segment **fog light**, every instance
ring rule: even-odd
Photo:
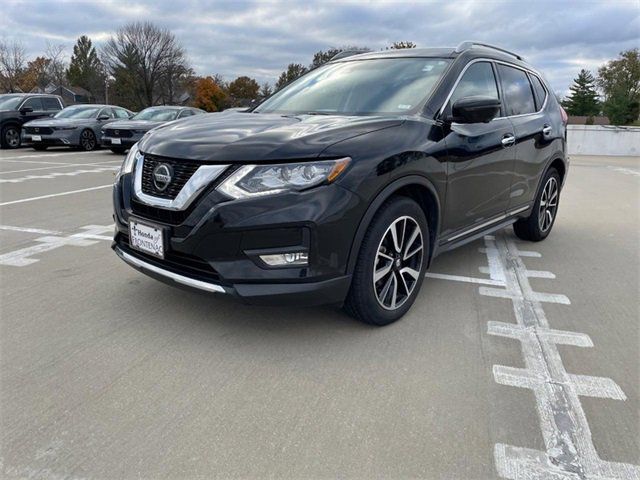
[[[260,259],[265,263],[270,266],[303,266],[308,264],[308,252],[293,252],[291,253],[284,253],[274,254],[260,255]]]

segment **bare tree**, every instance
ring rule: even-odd
[[[15,41],[11,44],[5,41],[0,41],[0,79],[2,90],[9,92],[16,92],[19,88],[20,77],[23,73],[26,66],[26,55],[24,47],[21,43]]]
[[[175,37],[168,29],[159,27],[149,22],[135,22],[124,26],[106,43],[102,51],[103,61],[115,79],[116,91],[125,91],[117,85],[127,85],[131,90],[129,99],[122,99],[135,109],[143,108],[168,99],[174,100],[179,83],[191,73],[184,50]]]
[[[65,48],[64,45],[54,45],[47,41],[46,56],[49,61],[47,72],[50,81],[57,85],[66,85],[66,73],[67,65],[64,58],[64,52]]]

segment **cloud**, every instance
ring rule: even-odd
[[[4,0],[3,5],[3,20],[0,26],[0,37],[22,41],[31,57],[44,53],[46,42],[66,45],[69,56],[76,37],[86,34],[99,46],[119,27],[130,21],[148,20],[172,30],[183,44],[197,73],[203,75],[217,73],[230,80],[240,75],[249,75],[261,82],[273,82],[289,62],[309,64],[314,52],[333,46],[352,45],[380,49],[397,40],[410,40],[421,46],[454,46],[466,39],[486,41],[517,51],[544,73],[556,91],[564,94],[581,68],[594,70],[623,50],[640,46],[640,3],[636,0],[606,1],[548,1],[525,2],[518,0],[391,2],[332,1],[312,0],[297,2],[158,0],[151,2],[110,0],[50,2]]]

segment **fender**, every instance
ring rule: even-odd
[[[428,178],[420,175],[408,175],[395,180],[380,191],[369,205],[359,224],[351,246],[347,268],[347,274],[351,275],[354,270],[361,244],[364,238],[366,232],[375,214],[383,203],[402,187],[415,184],[422,186],[428,189],[436,200],[436,206],[438,222],[435,228],[435,244],[439,236],[441,217],[441,212],[440,201],[436,189]],[[435,253],[436,244],[431,245],[432,252]],[[433,255],[430,255],[429,262],[430,264]],[[430,230],[434,225],[429,225]]]

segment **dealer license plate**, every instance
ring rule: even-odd
[[[42,140],[40,135],[32,135],[31,138],[32,141],[40,141]]]
[[[162,228],[154,226],[148,224],[144,224],[134,220],[129,220],[130,246],[135,249],[164,259],[164,237]]]
[[[112,145],[121,145],[121,139],[119,138],[111,138],[111,141]]]

